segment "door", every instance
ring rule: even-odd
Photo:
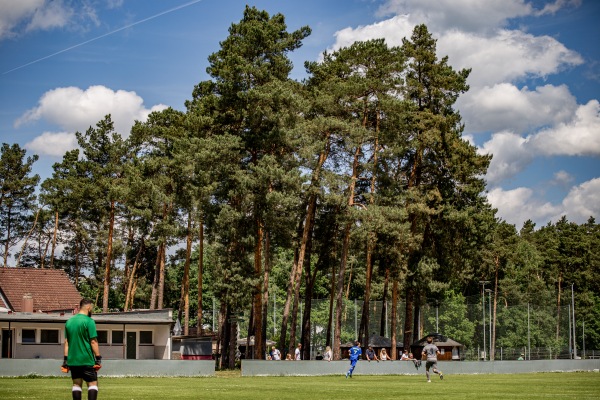
[[[136,359],[137,357],[137,340],[136,336],[137,332],[127,332],[126,335],[126,358],[129,359]]]
[[[1,358],[12,358],[13,356],[13,330],[6,329],[2,329],[2,343]]]

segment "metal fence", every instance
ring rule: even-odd
[[[544,307],[529,305],[518,305],[512,306],[498,305],[494,322],[492,305],[488,301],[474,304],[426,304],[414,310],[419,330],[415,341],[431,332],[438,332],[464,345],[461,358],[468,360],[515,360],[522,355],[525,360],[546,359],[597,358],[600,354],[599,350],[585,349],[585,332],[579,328],[573,329],[574,322],[570,306],[556,307]],[[325,347],[328,321],[330,309],[328,299],[313,299],[311,307],[311,350],[312,358]],[[391,309],[391,302],[387,302],[386,307],[382,301],[372,301],[369,306],[370,312],[368,336],[379,335],[389,338],[392,332]],[[342,343],[350,342],[358,337],[363,301],[359,300],[345,300],[342,312]],[[284,303],[284,299],[272,297],[268,303],[267,339],[278,341]],[[396,337],[399,344],[403,343],[405,303],[400,302],[397,307],[398,322],[396,326]],[[239,333],[242,338],[247,335],[249,315],[244,315],[239,321]],[[301,337],[301,320],[305,304],[301,301],[296,326],[296,341]],[[213,329],[217,329],[216,323],[218,306],[215,301],[213,305]],[[573,334],[580,345],[573,348]],[[494,357],[490,357],[492,344],[494,348]]]

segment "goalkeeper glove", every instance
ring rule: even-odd
[[[97,372],[100,368],[101,369],[102,356],[96,356],[95,359],[95,365],[93,367]]]
[[[63,363],[61,366],[61,371],[64,373],[68,373],[69,371],[69,367],[67,363],[67,356],[64,356]]]

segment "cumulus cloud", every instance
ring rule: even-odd
[[[64,5],[61,1],[54,1],[43,4],[43,6],[35,9],[29,22],[26,27],[26,31],[45,30],[65,26],[74,13],[73,9]]]
[[[15,123],[16,128],[26,123],[42,119],[56,125],[69,132],[80,131],[85,131],[89,126],[93,126],[107,114],[111,114],[117,132],[124,136],[128,136],[130,128],[136,120],[145,120],[151,112],[166,109],[165,105],[160,104],[148,109],[144,106],[142,98],[133,91],[118,90],[114,91],[104,86],[96,85],[84,90],[77,87],[69,87],[53,89],[45,93],[38,102],[38,106],[27,111]]]
[[[457,30],[441,33],[438,39],[438,55],[448,55],[450,64],[457,69],[472,68],[468,83],[475,88],[489,86],[503,82],[517,82],[526,78],[537,77],[544,78],[568,68],[583,64],[583,59],[577,52],[570,50],[554,38],[547,36],[537,36],[518,30],[497,30],[492,36],[485,36]]]
[[[493,134],[490,140],[489,139],[478,152],[482,154],[492,154],[493,156],[485,178],[489,184],[494,185],[521,172],[533,160],[534,156],[528,149],[528,144],[529,140],[513,132],[505,131]]]
[[[492,206],[498,210],[498,214],[507,222],[515,225],[517,229],[521,227],[525,221],[531,220],[537,223],[541,221],[546,221],[555,216],[561,214],[562,210],[561,206],[556,206],[542,199],[535,197],[535,192],[529,188],[520,187],[512,190],[504,190],[501,188],[496,188],[488,192],[488,200]]]
[[[596,216],[600,215],[600,178],[595,178],[572,188],[567,197],[563,200],[562,204],[564,211],[561,215],[567,215],[569,220],[580,224],[586,222],[590,216]],[[553,220],[557,220],[560,216],[559,214],[558,216],[554,216]]]
[[[85,90],[75,87],[58,88],[47,92],[40,98],[37,106],[24,113],[14,124],[17,128],[25,124],[43,120],[59,127],[63,133],[51,133],[47,132],[30,142],[42,154],[54,155],[54,148],[59,140],[67,139],[65,132],[72,134],[76,131],[83,132],[110,113],[115,126],[115,130],[125,138],[129,135],[131,127],[136,120],[145,121],[151,112],[163,110],[168,107],[162,104],[156,105],[149,109],[144,106],[142,98],[133,91],[118,90],[114,91],[103,86],[92,86]],[[66,140],[64,145],[72,144],[72,141]],[[70,148],[75,148],[73,144]]]
[[[555,86],[551,85],[540,86],[531,91],[527,86],[520,89],[510,83],[500,83],[493,86],[473,90],[458,101],[457,106],[460,110],[465,122],[467,132],[475,132],[508,130],[516,132],[526,132],[539,127],[553,125],[569,121],[575,113],[578,107],[576,99],[570,92],[566,85]]]
[[[570,120],[564,123],[560,123],[555,126],[541,130],[525,137],[510,131],[504,131],[496,133],[479,149],[480,154],[493,154],[486,178],[490,184],[494,185],[521,172],[535,157],[544,156],[600,156],[600,103],[596,100],[592,100],[585,105],[579,106]]]
[[[579,106],[572,120],[543,130],[532,137],[531,144],[532,149],[538,153],[544,155],[562,155],[577,156],[581,155],[596,156],[600,156],[600,104],[598,100],[591,100],[587,104]]]
[[[64,26],[73,14],[73,10],[62,1],[30,0],[21,0],[17,1],[0,1],[0,40],[15,36],[19,27],[26,31],[30,31],[38,29],[48,29]]]
[[[529,219],[535,222],[537,226],[544,225],[549,221],[556,222],[563,216],[567,216],[568,220],[580,224],[586,222],[590,216],[596,216],[600,214],[600,178],[595,178],[577,186],[573,187],[564,199],[558,204],[553,204],[540,198],[532,189],[522,187],[510,190],[504,190],[500,188],[496,188],[488,192],[488,200],[493,207],[498,209],[498,213],[503,219],[519,228]]]
[[[100,24],[95,7],[99,5],[109,8],[114,8],[122,6],[122,0],[113,0],[104,4],[96,4],[87,1],[61,0],[0,0],[0,41],[9,38],[15,37],[22,34],[40,30],[44,31],[57,28],[80,29],[85,29],[85,23],[91,21],[96,27]]]
[[[426,23],[439,31],[443,31],[458,28],[462,30],[480,32],[504,26],[508,19],[532,14],[533,10],[530,4],[520,0],[489,0],[485,1],[475,0],[389,0],[382,5],[378,11],[378,15],[383,16],[398,14],[409,14],[415,23]]]
[[[64,132],[44,132],[43,134],[35,138],[31,141],[25,144],[25,148],[36,154],[43,154],[56,157],[62,157],[67,151],[77,147],[77,140],[74,133]]]

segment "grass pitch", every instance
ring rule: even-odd
[[[436,375],[432,375],[432,382],[427,384],[424,374],[417,376],[365,376],[357,375],[350,380],[341,376],[299,377],[241,377],[238,372],[219,372],[215,377],[181,378],[99,378],[99,399],[147,400],[152,399],[255,399],[259,400],[274,399],[346,400],[353,399],[395,399],[399,398],[464,399],[596,399],[600,398],[600,373],[550,373],[479,375],[445,375],[443,381]],[[0,378],[0,399],[71,399],[70,378]],[[87,398],[84,387],[83,399]]]

